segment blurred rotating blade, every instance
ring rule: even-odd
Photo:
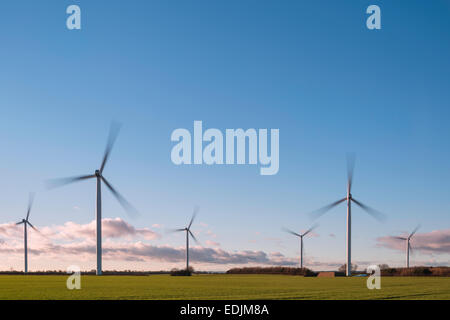
[[[183,231],[187,230],[184,228],[178,228],[180,229],[170,229],[166,230],[167,233],[171,233]]]
[[[353,177],[355,162],[355,154],[353,153],[348,153],[347,156],[347,170],[348,184],[349,192],[351,192]]]
[[[354,202],[365,211],[380,222],[384,222],[386,220],[386,216],[382,213],[360,202],[353,198],[351,200]]]
[[[190,235],[194,240],[198,245],[199,243],[199,242],[192,232],[189,230],[188,231]]]
[[[410,238],[417,232],[420,227],[420,225],[417,225],[415,229],[413,231],[409,236],[408,238]]]
[[[49,180],[46,182],[47,186],[47,188],[51,189],[54,188],[59,187],[72,183],[88,179],[93,178],[96,176],[94,175],[82,175],[84,176],[79,176],[64,178],[53,179]]]
[[[304,236],[311,232],[312,231],[317,228],[318,225],[316,224],[317,225],[313,225],[312,227],[302,234],[302,236]]]
[[[112,123],[110,127],[109,135],[102,163],[100,169],[99,168],[100,173],[102,173],[107,162],[111,151],[113,147],[118,135],[120,131],[121,125],[117,123]]]
[[[343,202],[347,200],[347,198],[343,198],[343,199],[336,201],[330,204],[315,211],[310,214],[311,218],[316,219],[318,218],[330,210],[334,207]]]
[[[138,211],[118,192],[107,180],[106,178],[102,176],[101,179],[113,194],[121,205],[129,215],[134,217],[138,215]]]
[[[34,193],[30,193],[29,198],[28,207],[27,211],[26,220],[30,219],[29,218],[29,217],[31,210],[34,199]]]
[[[29,221],[26,221],[27,224],[36,231],[39,232],[39,230],[32,225]]]
[[[295,236],[301,237],[301,236],[300,234],[295,232],[291,230],[286,228],[282,228],[282,230]]]
[[[191,219],[189,224],[188,225],[187,229],[191,229],[190,228],[199,210],[199,208],[197,205],[194,209],[194,211]]]

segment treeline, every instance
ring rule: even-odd
[[[450,276],[450,267],[422,267],[418,267],[404,268],[387,268],[381,269],[381,275],[384,276],[446,276],[446,277]]]
[[[278,274],[289,275],[310,276],[315,276],[318,274],[310,269],[304,268],[282,267],[246,267],[242,268],[232,268],[225,273],[230,274]]]
[[[161,274],[182,275],[186,275],[186,270],[182,269],[181,270],[175,269],[169,270],[171,271],[166,270],[156,271],[138,271],[128,270],[118,271],[114,270],[106,271],[102,271],[102,275],[118,275],[137,276],[156,275]],[[67,275],[72,274],[65,271],[59,270],[51,270],[47,271],[40,271],[28,272],[27,275]],[[0,275],[24,275],[25,273],[21,271],[16,271],[0,271]],[[223,274],[223,272],[194,271],[196,274]],[[95,269],[90,271],[81,271],[81,275],[96,275]],[[189,275],[194,272],[193,268],[190,268]]]
[[[136,275],[138,276],[154,274],[169,274],[171,271],[130,271],[132,270],[118,271],[113,270],[111,271],[103,271],[101,275]],[[73,272],[68,273],[68,272],[60,270],[51,270],[47,271],[40,271],[28,272],[27,275],[67,275],[73,273]],[[0,275],[24,275],[25,273],[21,271],[0,271]],[[95,275],[97,271],[93,270],[94,271],[80,271],[81,275]]]
[[[435,276],[450,277],[450,267],[423,267],[423,266],[407,268],[392,268],[382,264],[381,269],[381,276]],[[228,274],[279,274],[305,276],[317,276],[318,273],[306,268],[278,267],[245,267],[241,268],[233,268],[225,272]],[[103,275],[132,275],[141,276],[163,274],[170,274],[176,276],[190,275],[195,272],[191,267],[188,273],[185,269],[173,269],[169,271],[135,271],[131,270],[117,271],[118,270],[103,271]],[[57,270],[53,270],[51,271],[44,271],[28,272],[27,275],[68,275],[67,271]],[[0,275],[24,275],[24,272],[11,270],[13,271],[0,271]],[[95,269],[90,271],[82,271],[81,275],[96,275]],[[195,271],[196,274],[211,274],[222,273],[220,272],[215,272]],[[354,271],[353,274],[355,275],[359,274],[364,275],[366,271]],[[335,272],[335,276],[344,276],[345,274],[341,272]]]
[[[421,267],[423,266],[407,268],[391,268],[384,264],[381,268],[381,275],[384,276],[441,276],[446,277],[450,276],[450,267]],[[274,274],[308,276],[317,276],[319,272],[315,272],[309,269],[305,268],[279,267],[246,267],[242,268],[232,268],[225,273],[230,274]],[[366,275],[365,271],[354,271],[352,275]],[[341,272],[335,272],[335,276],[345,276],[345,273]]]
[[[170,275],[173,276],[190,276],[194,273],[194,269],[193,267],[189,267],[189,269],[179,269],[175,268],[170,271]]]

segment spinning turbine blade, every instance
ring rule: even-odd
[[[85,175],[81,176],[77,176],[73,177],[63,178],[48,180],[47,183],[47,187],[49,188],[53,188],[60,187],[65,185],[83,180],[84,180],[96,177],[94,176],[96,175]]]
[[[347,198],[343,198],[343,199],[336,201],[330,204],[315,211],[310,214],[313,219],[317,219],[318,218],[330,210],[334,207],[343,202],[347,200]]]
[[[318,226],[316,225],[313,226],[305,232],[301,235],[304,236],[311,232],[312,231]]]
[[[29,198],[28,208],[27,211],[26,220],[28,220],[30,213],[34,198],[34,193],[30,193]]]
[[[179,228],[181,229],[170,229],[165,232],[171,233],[183,231],[187,230],[183,228]]]
[[[392,237],[392,238],[400,240],[404,240],[402,241],[407,240],[407,238],[395,236]]]
[[[125,210],[132,216],[136,216],[138,213],[136,209],[117,191],[113,188],[111,184],[102,176],[101,177],[102,181],[103,181],[116,198]]]
[[[120,130],[121,125],[117,123],[112,123],[110,129],[108,140],[103,159],[99,172],[102,173],[111,151]]]
[[[17,222],[16,225],[19,225],[25,222],[21,221],[19,222]]]
[[[188,226],[187,229],[191,229],[190,228],[198,212],[199,208],[197,207],[195,207],[194,210],[192,217]]]
[[[36,231],[39,232],[39,230],[32,225],[29,221],[26,221],[26,223]]]
[[[351,191],[353,176],[354,169],[355,163],[355,154],[351,153],[350,153],[348,154],[347,155],[347,169],[348,185],[349,191]]]
[[[297,233],[286,228],[283,228],[282,230],[295,236],[301,237],[301,235]]]
[[[418,225],[413,231],[408,238],[411,238],[417,231],[420,227],[420,225]]]
[[[353,198],[351,200],[357,204],[359,206],[365,211],[376,219],[382,222],[386,220],[386,218],[384,214],[360,202]]]
[[[190,235],[195,241],[196,243],[200,243],[199,242],[192,232],[189,230],[188,231]]]

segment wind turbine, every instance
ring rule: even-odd
[[[410,254],[410,250],[412,253],[412,248],[410,244],[410,241],[413,236],[417,231],[419,229],[420,225],[418,225],[411,233],[408,237],[398,237],[400,236],[393,237],[393,238],[406,241],[407,242],[406,251],[406,267],[408,268],[410,267],[409,260]]]
[[[303,237],[305,236],[317,227],[317,225],[312,226],[312,227],[302,234],[300,234],[286,228],[283,229],[284,231],[289,233],[300,238],[300,268],[303,268]]]
[[[312,213],[317,218],[324,214],[336,206],[345,201],[347,202],[347,233],[346,238],[347,242],[346,255],[346,276],[351,276],[351,204],[352,202],[356,204],[373,217],[382,222],[385,218],[384,214],[362,203],[354,198],[351,193],[352,184],[354,167],[354,156],[347,156],[347,196],[328,205]]]
[[[29,221],[29,218],[34,198],[34,194],[30,192],[28,206],[26,218],[16,223],[16,225],[24,224],[24,227],[24,272],[27,273],[28,271],[28,254],[27,233],[27,225],[28,225],[35,230],[38,231]]]
[[[101,185],[102,181],[112,193],[126,211],[130,214],[137,213],[136,209],[113,187],[103,175],[103,171],[108,160],[115,141],[120,130],[120,126],[117,124],[112,124],[110,129],[109,136],[103,159],[101,164],[100,169],[95,170],[94,174],[71,177],[68,178],[56,179],[49,181],[49,187],[56,187],[93,178],[97,179],[96,180],[96,232],[97,244],[96,248],[97,260],[97,267],[96,274],[101,276],[102,272],[102,234],[101,230],[102,216],[102,208]]]
[[[192,217],[187,227],[173,230],[175,232],[179,232],[183,231],[186,232],[186,271],[189,271],[189,236],[191,236],[198,244],[198,241],[190,229],[195,218],[198,212],[198,208],[197,206],[194,210]]]

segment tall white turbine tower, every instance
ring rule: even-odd
[[[289,233],[295,236],[300,238],[300,268],[303,268],[303,237],[310,233],[313,230],[318,226],[316,225],[315,225],[303,233],[301,234],[295,232],[286,228],[283,229],[284,231]]]
[[[400,240],[406,241],[406,268],[409,268],[410,266],[410,252],[412,252],[412,248],[410,242],[410,241],[414,235],[420,227],[420,225],[418,225],[409,236],[405,237],[401,237],[397,236],[393,237],[394,238]]]
[[[102,181],[112,193],[127,212],[132,215],[137,214],[137,210],[110,184],[104,176],[103,173],[104,168],[120,129],[120,126],[116,124],[112,124],[110,130],[107,146],[104,155],[103,160],[99,169],[95,170],[94,174],[51,180],[49,182],[49,187],[56,187],[79,181],[95,178],[96,180],[96,236],[97,244],[96,248],[97,258],[97,267],[96,274],[101,276],[102,272],[102,218],[102,208],[101,185]]]
[[[384,214],[358,201],[353,197],[351,193],[353,176],[354,166],[354,156],[347,156],[347,173],[348,177],[347,184],[346,197],[330,204],[312,213],[315,218],[319,217],[339,204],[345,201],[347,202],[347,223],[346,246],[347,244],[346,253],[346,276],[351,276],[351,203],[353,202],[360,207],[365,211],[378,220],[383,221],[385,218]]]
[[[28,225],[35,230],[38,231],[29,221],[29,218],[34,198],[34,194],[30,193],[28,206],[26,218],[16,223],[16,225],[24,224],[24,272],[27,273],[28,271],[28,244],[27,229],[27,225]]]

